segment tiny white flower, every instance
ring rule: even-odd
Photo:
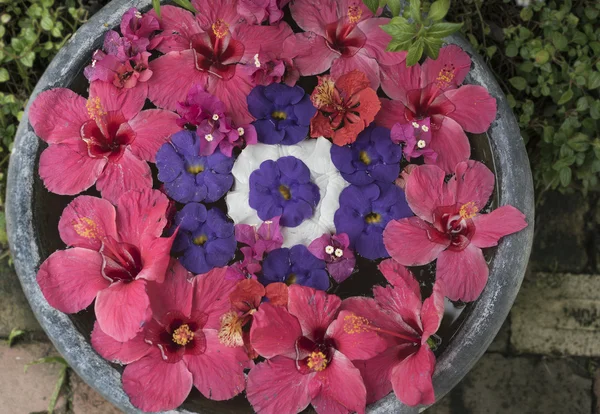
[[[261,65],[261,63],[259,59],[259,55],[258,53],[254,55],[254,63],[256,67],[260,67]]]
[[[426,126],[424,125],[423,124],[421,128],[424,132],[428,132],[429,130],[430,129]]]
[[[215,121],[219,120],[219,116],[218,114],[214,114],[212,117],[213,120]]]
[[[244,135],[245,131],[244,128],[240,127],[237,130],[237,131],[239,135],[240,136]]]
[[[333,246],[329,245],[325,247],[325,252],[328,254],[333,254],[335,249],[334,248]]]
[[[426,146],[426,142],[423,140],[419,140],[417,143],[417,147],[421,149],[425,147]]]
[[[339,258],[343,256],[343,251],[339,248],[335,250],[335,256]]]
[[[209,142],[213,141],[214,138],[212,134],[206,134],[205,137],[205,139]]]
[[[412,126],[415,128],[419,128],[419,124],[416,122],[412,122]]]
[[[134,15],[139,19],[143,18],[142,17],[142,14],[138,11],[135,11]]]

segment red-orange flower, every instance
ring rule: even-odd
[[[318,84],[311,96],[312,103],[318,110],[316,115],[311,119],[311,137],[315,138],[322,136],[332,139],[334,144],[342,146],[354,142],[360,132],[364,130],[373,120],[381,107],[381,103],[375,90],[371,88],[367,76],[359,70],[355,70],[339,77],[335,82],[329,75],[318,78]]]

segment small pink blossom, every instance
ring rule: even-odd
[[[391,130],[391,138],[394,143],[404,143],[403,154],[408,161],[423,156],[426,163],[431,164],[435,163],[438,154],[430,147],[432,136],[430,118],[426,118],[419,122],[405,123],[404,124],[398,123],[394,124]]]
[[[91,83],[89,96],[87,100],[68,89],[60,88],[44,91],[37,96],[29,111],[29,120],[36,134],[50,146],[41,153],[39,171],[47,190],[62,195],[75,195],[94,185],[107,200],[115,202],[121,194],[132,189],[152,188],[152,174],[146,161],[154,162],[157,150],[174,133],[180,130],[176,123],[177,114],[159,109],[142,110],[145,100],[145,92],[140,89],[119,89],[108,83],[97,81]]]
[[[55,252],[41,265],[37,277],[41,290],[50,305],[65,313],[76,313],[86,308],[95,300],[95,312],[99,326],[108,335],[121,342],[131,339],[140,332],[151,316],[146,288],[150,281],[162,283],[169,261],[173,237],[165,238],[160,237],[166,222],[165,215],[169,202],[165,195],[156,190],[147,189],[142,191],[129,191],[118,199],[115,207],[106,200],[89,196],[79,196],[65,208],[59,222],[60,237],[69,248]]]
[[[382,110],[377,114],[376,123],[392,130],[397,123],[414,127],[412,136],[409,127],[402,131],[405,136],[402,140],[406,142],[410,158],[423,155],[427,164],[435,164],[449,174],[459,162],[466,161],[470,155],[470,143],[464,131],[478,134],[486,132],[496,115],[496,101],[484,87],[475,85],[461,85],[470,69],[471,63],[470,57],[456,45],[449,45],[440,50],[439,57],[435,60],[428,58],[422,65],[406,66],[405,62],[398,65],[383,67],[382,89],[392,100],[382,99]],[[424,145],[416,151],[411,150],[412,141]]]
[[[341,283],[351,275],[354,269],[356,261],[354,254],[349,247],[350,243],[347,233],[334,234],[336,235],[325,234],[311,242],[308,249],[313,255],[327,263],[327,270],[337,283]]]
[[[435,400],[432,379],[435,363],[435,357],[427,341],[438,329],[444,313],[444,297],[439,281],[434,285],[433,292],[422,304],[419,284],[411,272],[391,259],[386,259],[379,265],[380,270],[392,286],[384,287],[377,286],[373,288],[374,298],[354,297],[344,300],[342,308],[370,321],[369,329],[377,330],[388,342],[388,349],[371,359],[356,362],[367,387],[367,403],[375,402],[393,390],[399,400],[410,406],[434,404]]]
[[[472,161],[458,163],[454,176],[446,183],[445,178],[445,171],[434,165],[422,165],[415,168],[406,179],[406,198],[409,206],[417,216],[392,221],[384,228],[383,239],[387,250],[393,259],[405,266],[418,266],[427,264],[437,259],[436,272],[436,280],[443,282],[446,296],[452,300],[473,301],[479,297],[487,282],[489,270],[481,248],[496,246],[500,238],[519,231],[527,226],[524,215],[514,207],[508,205],[500,207],[488,214],[480,214],[486,205],[494,189],[494,175],[483,163]]]
[[[142,14],[135,8],[130,8],[123,16],[120,25],[121,34],[128,39],[140,49],[146,50],[149,45],[151,36],[157,31],[160,30],[160,24],[158,19],[153,15],[148,13]]]

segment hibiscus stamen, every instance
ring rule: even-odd
[[[229,25],[222,19],[217,19],[212,25],[212,29],[215,36],[219,39],[220,39],[227,35],[227,34],[229,30]]]
[[[361,18],[363,13],[359,6],[349,6],[348,9],[348,16],[350,23],[357,23],[360,19]]]
[[[94,97],[87,100],[86,104],[86,108],[91,119],[97,121],[103,116],[107,114],[107,113],[102,106],[101,102],[99,97]]]
[[[460,207],[459,214],[463,219],[469,219],[475,217],[478,211],[479,211],[477,207],[473,201],[470,201]]]
[[[308,358],[307,363],[308,368],[318,372],[323,371],[327,366],[327,359],[325,355],[321,352],[314,351]]]
[[[235,311],[230,311],[221,316],[221,326],[218,335],[220,343],[226,346],[231,347],[243,346],[242,325],[242,320]]]
[[[71,224],[72,224],[73,228],[77,234],[85,238],[94,239],[98,238],[97,227],[96,223],[91,219],[87,217],[83,217],[77,220],[73,220]]]
[[[177,344],[183,346],[187,345],[194,337],[194,332],[192,332],[187,324],[183,324],[173,332],[172,337],[172,341]]]
[[[436,77],[436,82],[437,86],[441,89],[446,88],[455,77],[455,66],[452,64],[445,64],[443,68],[440,71],[437,78]]]
[[[406,340],[414,343],[418,343],[419,339],[406,335],[382,329],[378,327],[371,325],[370,321],[366,317],[358,316],[352,313],[344,317],[344,325],[343,330],[348,334],[356,334],[371,331],[373,331],[386,334]]]

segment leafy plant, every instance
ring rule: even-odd
[[[59,397],[62,389],[66,383],[69,367],[68,363],[61,357],[44,357],[46,358],[41,358],[26,365],[25,365],[24,369],[25,373],[31,365],[43,364],[47,363],[52,364],[57,363],[61,365],[59,375],[53,393],[50,398],[47,411],[48,414],[53,414]]]
[[[21,336],[25,334],[25,331],[15,328],[13,328],[10,333],[7,339],[6,340],[6,344],[10,347],[11,347],[16,339]]]

